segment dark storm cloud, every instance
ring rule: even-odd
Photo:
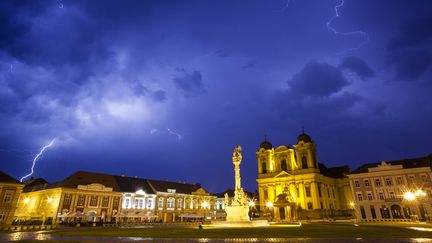
[[[181,68],[177,68],[176,71],[176,77],[173,78],[173,82],[176,88],[180,90],[186,98],[187,97],[193,97],[206,93],[206,91],[203,85],[201,72],[195,70],[191,72],[190,72],[185,69]]]
[[[390,40],[387,47],[389,51],[406,47],[410,47],[417,46],[423,44],[428,41],[432,41],[432,16],[424,16],[412,20],[405,24],[401,29],[399,34]]]
[[[349,85],[348,80],[344,76],[340,69],[329,64],[325,63],[320,63],[316,61],[312,61],[307,63],[302,70],[295,74],[293,76],[288,82],[292,93],[302,95],[314,97],[326,97],[338,92],[345,86]]]
[[[429,44],[432,40],[432,16],[425,16],[416,18],[403,25],[398,35],[392,38],[387,45],[388,57],[388,61],[395,69],[395,78],[399,80],[405,80],[410,81],[419,79],[428,69],[432,63],[432,49]]]
[[[343,59],[341,65],[340,63],[338,67],[341,69],[347,69],[357,74],[360,78],[364,80],[368,78],[372,77],[375,75],[373,70],[369,67],[365,61],[357,57],[351,56]]]
[[[432,54],[429,50],[415,49],[409,49],[405,48],[405,49],[393,51],[390,55],[389,59],[389,63],[394,66],[396,74],[396,78],[400,80],[405,80],[410,81],[415,80],[422,76],[428,69],[432,63]]]

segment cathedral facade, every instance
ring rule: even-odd
[[[353,215],[352,202],[352,196],[348,179],[349,167],[344,166],[329,168],[318,162],[316,150],[316,145],[309,135],[303,133],[297,137],[297,143],[293,146],[287,146],[283,145],[275,147],[266,139],[261,143],[257,152],[258,170],[258,187],[260,207],[262,216],[278,221],[340,217],[349,217]]]

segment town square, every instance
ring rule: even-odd
[[[0,242],[432,242],[432,98],[432,3],[426,0],[405,1],[305,0],[236,0],[232,1],[168,0],[157,1],[124,0],[5,0],[0,2]]]

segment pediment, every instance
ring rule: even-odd
[[[283,177],[287,177],[291,176],[291,174],[285,171],[282,171],[273,177],[278,178]]]

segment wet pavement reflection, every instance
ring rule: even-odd
[[[96,241],[101,242],[199,242],[197,243],[206,242],[231,242],[235,243],[248,242],[285,242],[289,243],[294,242],[315,243],[330,242],[334,243],[355,242],[357,243],[362,242],[368,242],[387,243],[410,242],[415,243],[432,242],[432,239],[428,238],[413,238],[401,239],[397,238],[389,239],[390,238],[376,239],[361,238],[343,239],[338,238],[334,239],[300,238],[236,238],[214,239],[207,238],[189,239],[152,238],[138,237],[63,237],[50,234],[50,231],[37,231],[35,232],[24,232],[0,233],[0,242],[11,242],[31,240],[34,241],[72,241],[85,242],[87,241],[92,242]]]

